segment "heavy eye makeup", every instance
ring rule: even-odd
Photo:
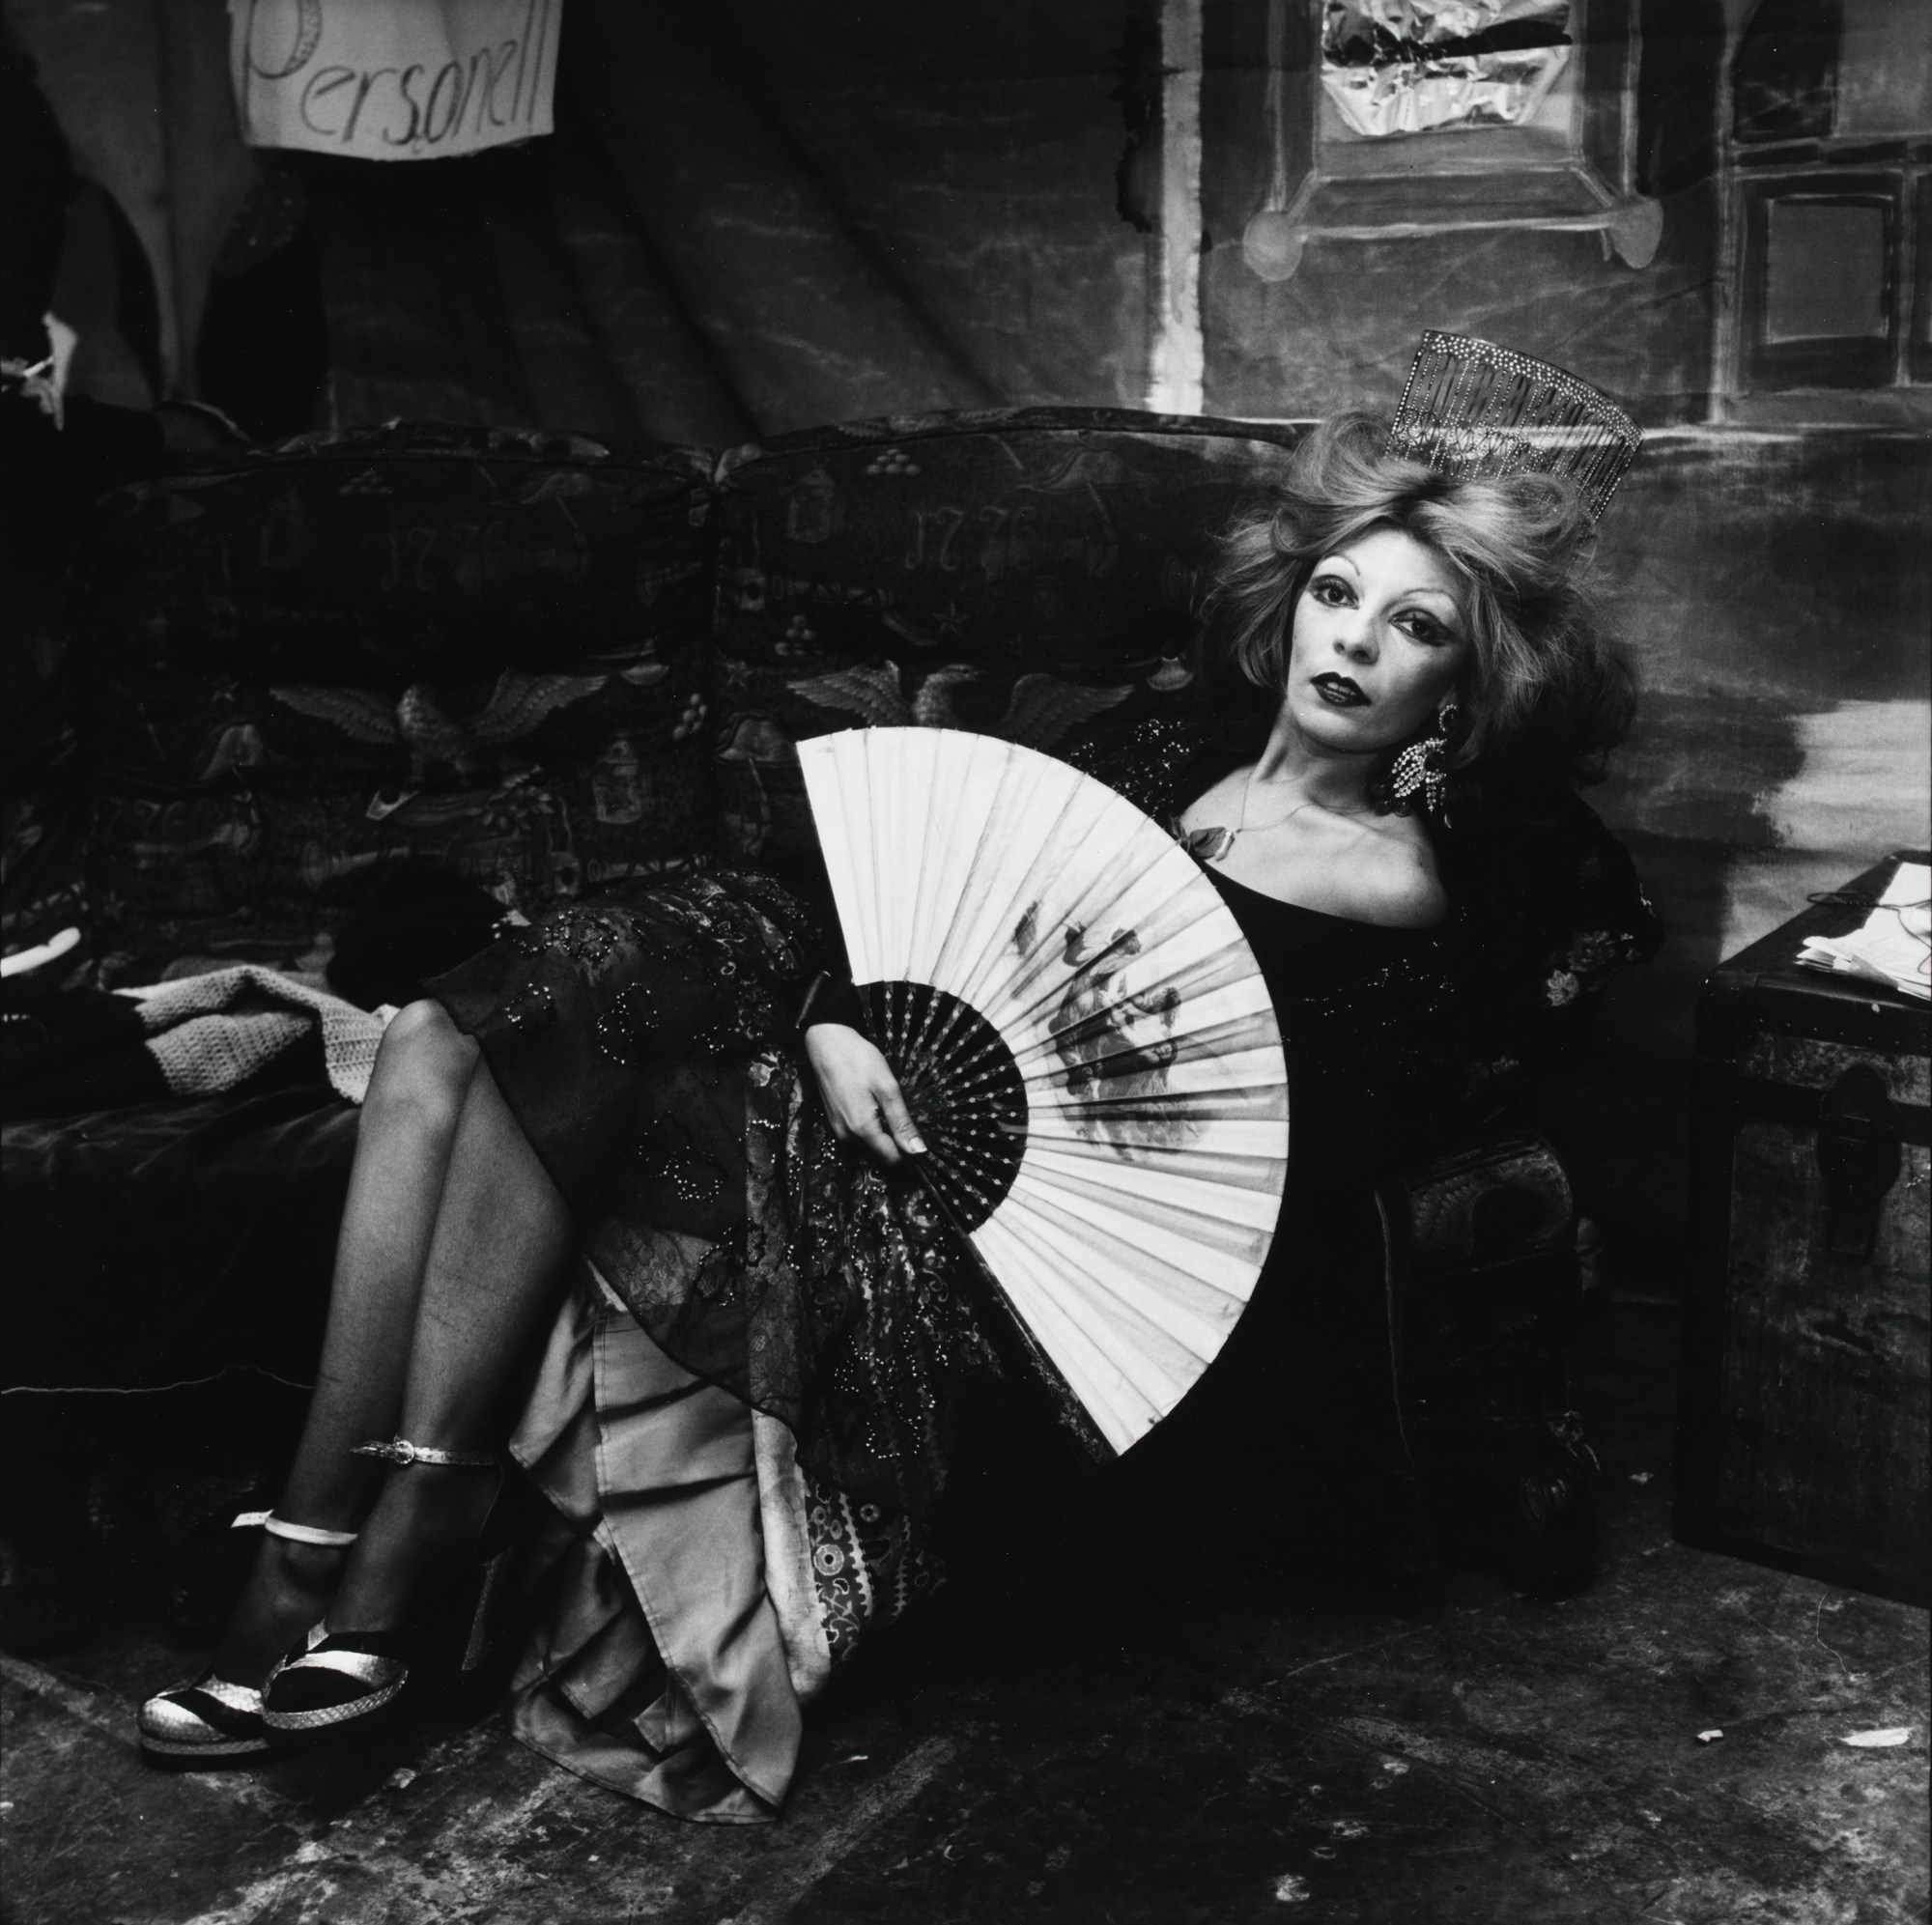
[[[1458,639],[1457,631],[1420,606],[1398,609],[1391,620],[1418,643],[1433,647],[1450,645]],[[1322,606],[1337,608],[1354,606],[1355,592],[1351,583],[1336,574],[1318,574],[1309,583],[1308,594]]]
[[[1433,647],[1449,645],[1457,639],[1456,632],[1427,610],[1411,608],[1398,612],[1393,620],[1417,642]]]

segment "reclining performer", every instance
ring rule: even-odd
[[[931,1520],[1011,1384],[956,1275],[967,1258],[896,1168],[925,1148],[813,914],[761,872],[724,870],[634,886],[558,910],[449,974],[389,1027],[362,1115],[318,1382],[294,1464],[212,1666],[142,1708],[142,1746],[157,1763],[220,1766],[362,1727],[403,1702],[444,1580],[499,1545],[510,1458],[545,1499],[517,1543],[537,1627],[513,1682],[518,1735],[568,1768],[681,1816],[733,1822],[773,1816],[795,1769],[802,1705],[862,1640],[935,1582]],[[1275,496],[1237,520],[1221,546],[1192,720],[1143,722],[1086,765],[1180,837],[1226,901],[1263,970],[1288,1053],[1293,1134],[1280,1227],[1252,1300],[1225,1351],[1174,1421],[1235,1411],[1264,1435],[1287,1394],[1392,1406],[1378,1178],[1467,1121],[1496,1065],[1526,1060],[1540,1017],[1655,947],[1660,933],[1625,853],[1575,794],[1629,724],[1633,683],[1577,591],[1595,522],[1637,447],[1627,416],[1569,375],[1485,343],[1429,335],[1391,432],[1351,414],[1310,434]]]

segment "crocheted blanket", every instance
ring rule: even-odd
[[[395,1008],[386,1005],[372,1012],[295,978],[259,966],[245,964],[182,979],[119,992],[136,1003],[146,1036],[144,1046],[156,1061],[171,1093],[203,1096],[237,1088],[319,1026],[328,1082],[339,1094],[359,1105],[365,1095],[378,1046]]]

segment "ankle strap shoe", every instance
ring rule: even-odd
[[[210,1665],[187,1683],[158,1692],[143,1702],[138,1714],[139,1748],[147,1762],[174,1769],[220,1769],[257,1759],[271,1750],[271,1739],[264,1718],[263,1690],[220,1679]],[[240,1514],[231,1528],[257,1528],[289,1542],[328,1548],[352,1545],[357,1534],[291,1522],[265,1511]]]
[[[239,1685],[217,1678],[210,1667],[188,1683],[153,1695],[139,1708],[139,1749],[147,1760],[178,1769],[219,1768],[265,1754],[271,1748],[263,1717],[263,1695],[260,1689]]]
[[[409,1630],[333,1633],[319,1625],[300,1648],[278,1663],[265,1684],[263,1720],[268,1731],[290,1737],[308,1736],[372,1721],[393,1708],[409,1682],[413,1640]]]

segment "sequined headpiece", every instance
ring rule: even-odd
[[[1432,330],[1424,334],[1387,440],[1387,454],[1418,460],[1452,477],[1499,476],[1528,470],[1565,474],[1579,487],[1591,521],[1599,519],[1639,450],[1641,433],[1626,412],[1598,390],[1558,367],[1485,340]]]

